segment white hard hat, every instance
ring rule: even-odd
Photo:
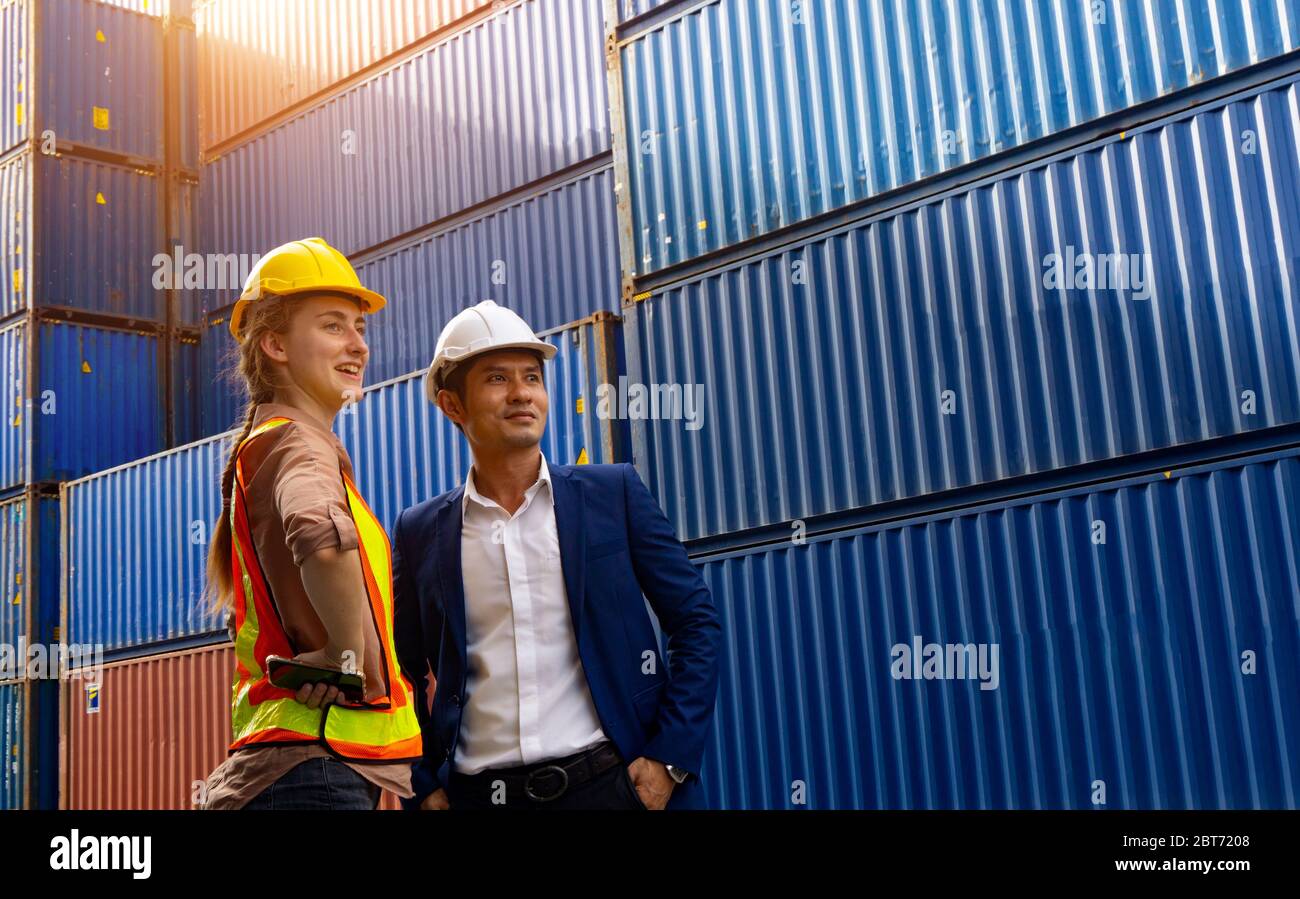
[[[499,306],[493,300],[486,300],[460,312],[445,326],[438,338],[434,357],[425,378],[426,395],[430,402],[436,403],[437,392],[444,386],[447,373],[456,365],[474,356],[487,352],[506,349],[522,349],[536,351],[546,360],[553,358],[557,351],[555,346],[537,338],[527,323],[513,311]]]

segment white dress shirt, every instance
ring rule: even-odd
[[[579,656],[563,574],[549,469],[542,457],[538,479],[526,492],[523,503],[513,516],[476,490],[472,467],[465,484],[461,552],[467,631],[467,678],[462,721],[454,763],[457,773],[474,774],[488,768],[514,767],[562,757],[592,747],[605,739]]]

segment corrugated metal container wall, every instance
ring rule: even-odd
[[[24,808],[27,804],[27,771],[29,758],[28,747],[27,695],[30,685],[25,682],[0,683],[0,810],[14,810]]]
[[[161,321],[166,313],[161,294],[153,288],[154,258],[164,247],[164,231],[159,217],[158,178],[140,171],[63,155],[53,157],[23,152],[0,164],[0,220],[5,239],[0,247],[6,297],[2,312],[6,316],[37,307],[65,307],[150,321]]]
[[[676,3],[679,0],[612,0],[616,5],[617,17],[619,22],[624,22],[658,8]],[[687,6],[686,2],[678,5]]]
[[[28,482],[68,480],[158,452],[164,448],[165,430],[162,389],[160,379],[157,335],[111,330],[59,322],[42,322],[39,326],[39,393],[29,412],[35,431]]]
[[[52,130],[61,144],[70,142],[143,159],[159,160],[163,154],[163,108],[157,87],[162,81],[162,27],[158,20],[128,10],[88,0],[43,0],[35,6],[28,0],[6,3],[0,14],[0,42],[6,85],[12,85],[0,102],[3,151]],[[29,18],[33,9],[38,9],[36,54],[27,45]]]
[[[199,185],[179,179],[172,187],[173,207],[169,229],[170,236],[167,250],[171,252],[177,309],[177,323],[184,327],[198,327],[204,322],[204,293],[196,288],[185,289],[186,256],[197,253],[201,242],[198,233],[198,205]],[[180,272],[176,271],[175,261],[176,249],[179,245],[182,252],[182,266]]]
[[[630,378],[645,384],[703,384],[703,429],[687,431],[681,421],[644,421],[635,452],[648,483],[683,538],[691,539],[1300,421],[1300,341],[1294,303],[1300,291],[1300,88],[1293,82],[1007,175],[676,286],[626,311]],[[1133,289],[1103,289],[1098,278],[1126,263]],[[1246,132],[1257,135],[1258,154],[1239,152]],[[782,397],[775,421],[768,399]],[[1066,275],[1056,284],[1054,254]]]
[[[1256,0],[1250,3],[976,3],[833,0],[715,0],[632,39],[621,50],[636,273],[643,274],[783,227],[1300,47],[1300,5],[1294,0]]]
[[[201,602],[209,534],[221,511],[220,480],[228,449],[224,437],[217,437],[64,485],[62,493],[66,552],[63,561],[64,618],[62,632],[67,643],[101,644],[107,654],[134,653],[182,642],[215,642],[226,639],[223,616],[208,611]]]
[[[520,314],[537,331],[559,327],[599,310],[617,311],[619,304],[616,210],[611,168],[604,168],[564,185],[432,235],[410,246],[357,265],[362,283],[388,297],[389,305],[369,321],[367,339],[372,352],[367,378],[377,383],[429,365],[440,331],[457,312],[484,299],[492,299]]]
[[[30,637],[29,611],[32,606],[24,581],[27,566],[29,503],[26,495],[0,502],[0,644],[16,648],[20,637]],[[0,679],[6,675],[0,668]],[[0,801],[0,808],[6,807]]]
[[[28,453],[28,421],[31,415],[27,407],[27,342],[28,330],[24,321],[15,325],[0,329],[0,388],[3,392],[3,409],[0,413],[0,489],[6,489],[23,483],[26,478]]]
[[[1300,779],[1300,668],[1300,578],[1300,459],[1294,450],[1020,501],[710,559],[701,565],[725,626],[720,695],[702,779],[715,808],[789,808],[796,783],[803,783],[810,808],[1094,808],[1095,781],[1103,781],[1107,808],[1296,808]],[[982,690],[979,680],[895,680],[893,673],[918,671],[892,649],[917,637],[927,644],[998,644],[997,688]],[[1254,673],[1242,674],[1246,651],[1252,653]]]
[[[172,359],[173,373],[171,409],[173,421],[173,435],[172,445],[179,446],[187,445],[208,435],[200,434],[201,391],[208,388],[200,369],[200,353],[199,340],[187,336],[175,340]]]
[[[226,758],[230,737],[230,693],[234,662],[233,648],[228,644],[104,665],[94,701],[87,697],[87,680],[71,679],[62,682],[61,785],[59,807],[65,809],[191,809],[199,803],[207,776]]]
[[[18,649],[19,640],[23,638],[28,646],[54,643],[58,618],[58,567],[59,503],[55,498],[26,493],[0,502],[0,644],[12,647],[15,656],[0,663],[0,680],[42,676],[42,671],[27,671],[27,656]]]
[[[511,5],[211,161],[204,172],[200,199],[204,252],[255,254],[308,235],[320,236],[346,254],[354,254],[605,153],[610,148],[600,0],[554,3],[527,0]]]
[[[237,345],[229,331],[227,310],[209,318],[202,330],[200,340],[200,366],[202,390],[200,414],[202,437],[223,433],[241,425],[247,393],[237,372]]]
[[[199,53],[197,36],[193,27],[178,26],[174,28],[181,79],[178,89],[179,111],[177,127],[178,152],[180,164],[192,170],[198,170],[200,163],[199,132],[199,103],[198,80]]]
[[[480,9],[494,5],[498,0],[401,0],[377,4],[370,0],[335,0],[324,5],[316,0],[279,0],[273,11],[261,0],[211,0],[195,8],[194,17],[201,41],[200,72],[205,87],[202,97],[202,146],[207,149],[218,145],[339,82],[432,33],[453,24]]]
[[[431,498],[461,483],[470,466],[469,447],[460,433],[425,396],[422,370],[367,390],[363,401],[338,417],[335,428],[352,459],[358,488],[380,521],[390,532],[399,511]],[[595,397],[600,384],[616,381],[622,363],[621,332],[617,319],[606,312],[542,336],[559,350],[546,369],[550,413],[541,449],[551,464],[576,464],[585,453],[586,461],[598,464],[629,461],[629,438],[624,422],[599,419]]]

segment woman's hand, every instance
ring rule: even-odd
[[[445,789],[440,788],[426,797],[421,804],[421,810],[450,810],[449,801]]]
[[[325,683],[303,684],[293,698],[311,709],[321,708],[337,701],[341,695],[339,688]]]

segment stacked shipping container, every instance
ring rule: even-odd
[[[123,7],[82,0],[6,0],[0,7],[0,267],[5,300],[0,305],[0,377],[4,383],[0,446],[0,495],[15,518],[5,550],[18,583],[4,583],[27,624],[9,636],[47,647],[57,642],[58,482],[163,449],[197,434],[197,409],[185,387],[197,376],[197,330],[181,331],[184,318],[196,325],[196,311],[180,310],[170,285],[155,282],[155,258],[173,238],[193,228],[183,201],[197,181],[197,143],[181,123],[195,121],[193,79],[184,74],[194,55],[194,28],[175,14],[161,18]],[[57,684],[36,680],[14,684],[17,728],[0,751],[24,756],[23,777],[0,798],[0,807],[55,804],[54,745]]]
[[[1295,305],[1300,227],[1297,24],[1295,4],[998,4],[743,0],[612,3],[625,17],[612,52],[616,178],[630,187],[619,208],[629,377],[638,383],[704,385],[704,427],[691,432],[678,421],[638,421],[632,438],[637,465],[704,570],[722,612],[727,642],[717,720],[703,780],[716,805],[727,807],[1294,807],[1300,708],[1292,683],[1299,620],[1294,448],[1300,441],[1300,342]],[[1000,677],[929,681],[904,660],[915,643],[1001,653]]]

